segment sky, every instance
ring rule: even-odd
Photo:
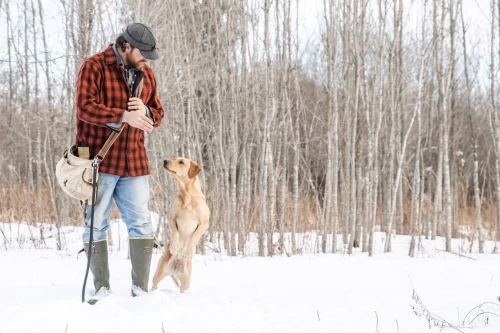
[[[467,28],[469,51],[474,58],[482,57],[478,74],[483,79],[488,79],[490,32],[490,0],[463,0],[464,12]],[[306,54],[319,48],[320,42],[320,34],[323,24],[323,0],[298,0],[298,3],[292,0],[292,20],[295,21],[298,4],[299,20],[299,36],[302,47],[302,51]],[[65,43],[64,26],[65,17],[61,16],[63,0],[41,0],[45,13],[45,25],[48,42],[54,61],[53,71],[57,73],[62,71],[64,67]],[[405,0],[405,20],[406,24],[404,28],[408,38],[414,31],[422,11],[422,7],[425,0]],[[16,18],[18,11],[22,10],[23,0],[9,0],[12,13],[12,20],[21,24]],[[107,9],[110,11],[103,14],[111,22],[110,26],[114,31],[109,34],[113,36],[120,27],[117,23],[116,16],[112,15],[112,9]],[[0,68],[6,69],[8,63],[7,48],[3,46],[0,50]],[[5,0],[0,11],[0,22],[4,27],[6,18],[5,11]],[[6,46],[6,29],[0,29],[0,43]],[[376,14],[375,6],[379,2],[375,0],[369,0],[369,5]],[[113,40],[103,42],[102,49]],[[110,1],[115,4],[118,1]],[[22,30],[23,26],[17,27]]]

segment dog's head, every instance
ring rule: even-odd
[[[191,160],[184,158],[178,158],[171,160],[164,160],[164,167],[167,171],[170,174],[179,181],[186,182],[197,177],[197,176],[202,170],[200,166],[195,162]]]

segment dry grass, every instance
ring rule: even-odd
[[[25,184],[20,184],[10,191],[4,187],[0,192],[0,199],[3,204],[0,209],[0,222],[24,222],[29,224],[44,223],[52,223],[56,220],[49,190],[45,188],[39,193],[34,191],[28,192]],[[297,226],[296,231],[300,233],[316,230],[323,230],[321,217],[317,213],[315,201],[312,196],[305,197],[301,196],[299,201]],[[72,225],[82,225],[84,221],[83,208],[77,201],[59,193],[57,200],[58,213],[61,226]],[[474,233],[476,222],[476,209],[472,206],[457,208],[454,213],[453,237],[465,237],[470,239]],[[493,240],[496,236],[496,220],[497,212],[496,205],[483,200],[482,211],[482,219],[483,231],[486,240]],[[257,196],[251,201],[245,224],[245,231],[250,232],[258,231],[260,204]],[[403,204],[404,209],[401,234],[409,234],[411,230],[410,208],[411,204],[409,200]],[[290,232],[292,228],[293,201],[289,193],[286,204],[284,231]],[[153,192],[150,204],[150,209],[162,216],[169,213],[162,211],[164,207],[161,201],[161,195]],[[221,218],[223,214],[212,209],[214,218],[210,230],[214,232],[222,231]],[[421,223],[425,224],[432,216],[432,207],[428,201],[424,205]],[[120,219],[120,214],[114,202],[110,214],[110,219]],[[380,227],[383,216],[382,205],[379,205],[376,218],[376,225]],[[279,231],[278,221],[279,207],[276,207],[275,223],[273,221],[273,228],[275,232]],[[445,224],[439,224],[437,236],[445,236]],[[343,223],[338,223],[337,233],[343,233]],[[339,205],[339,218],[344,217],[342,206]],[[422,224],[421,228],[422,233],[426,230]],[[326,231],[331,232],[329,225]],[[39,197],[41,202],[36,202]],[[396,227],[396,220],[393,225]]]

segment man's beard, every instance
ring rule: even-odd
[[[146,62],[144,61],[140,61],[136,63],[135,63],[133,67],[139,70],[143,70],[142,69],[144,66]]]
[[[126,54],[126,62],[128,65],[128,67],[133,68],[140,70],[144,67],[145,63],[145,61],[143,60],[137,62],[133,61],[131,54]]]

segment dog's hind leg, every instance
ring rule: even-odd
[[[172,255],[171,254],[168,247],[167,247],[166,251],[161,257],[158,262],[157,269],[153,278],[153,282],[152,287],[153,290],[157,289],[157,287],[159,283],[165,276],[169,275],[170,271],[170,267],[169,267],[168,263]]]
[[[172,274],[171,278],[172,276],[172,279],[177,286],[178,287],[180,288],[181,287],[181,283],[179,279],[176,277],[175,278]]]
[[[191,274],[192,270],[192,265],[191,260],[188,260],[185,265],[184,272],[181,283],[180,292],[182,293],[188,289],[190,285]]]
[[[171,266],[172,273],[171,275],[172,279],[177,286],[177,287],[181,288],[181,282],[184,278],[185,264],[182,260],[176,257],[171,258],[171,263],[169,263],[170,268]]]

